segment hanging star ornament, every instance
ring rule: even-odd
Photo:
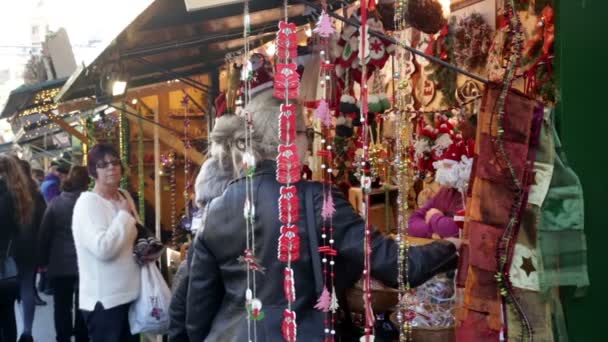
[[[536,269],[534,266],[533,262],[532,257],[522,257],[522,264],[520,267],[521,269],[525,271],[527,276],[529,277],[531,273],[536,271]]]

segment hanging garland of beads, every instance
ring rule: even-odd
[[[497,281],[500,293],[503,297],[506,305],[512,305],[520,318],[522,341],[532,341],[533,335],[532,328],[522,307],[515,295],[509,279],[509,263],[511,246],[514,241],[515,235],[515,227],[517,227],[520,210],[524,202],[524,188],[516,175],[515,170],[505,149],[503,139],[504,129],[503,122],[506,109],[506,100],[509,94],[514,77],[521,58],[522,41],[521,25],[518,13],[516,12],[514,0],[509,0],[506,9],[509,16],[509,22],[513,49],[509,57],[509,66],[504,78],[502,90],[499,97],[497,106],[498,110],[498,135],[495,141],[499,155],[507,165],[511,176],[511,180],[517,194],[514,206],[511,210],[509,221],[500,240],[497,256],[498,266],[498,271],[495,277]]]
[[[168,155],[161,155],[161,163],[163,167],[164,172],[169,174],[169,178],[170,200],[170,208],[171,212],[170,217],[170,226],[174,236],[176,235],[177,225],[177,218],[176,189],[176,171],[177,155],[175,151],[171,151]]]
[[[119,118],[119,147],[120,157],[125,170],[129,170],[130,161],[129,157],[131,153],[130,140],[130,130],[129,123],[127,119],[125,114],[121,112]],[[129,177],[128,172],[124,172],[121,179],[120,183],[121,189],[129,189]]]
[[[139,215],[141,219],[145,220],[145,182],[144,151],[145,151],[144,144],[144,137],[143,120],[140,118],[138,118],[139,133],[138,136],[138,154],[137,158],[138,162],[138,197]]]
[[[299,212],[299,199],[297,189],[295,185],[301,178],[300,165],[297,146],[295,145],[297,114],[295,105],[289,101],[297,99],[300,81],[295,60],[297,56],[297,28],[295,24],[288,22],[288,1],[284,0],[284,21],[279,21],[279,30],[277,36],[277,56],[278,62],[276,70],[274,86],[274,96],[284,101],[280,108],[279,123],[279,138],[281,142],[278,149],[276,179],[281,184],[279,203],[279,219],[282,223],[278,244],[278,259],[286,264],[284,272],[284,294],[287,301],[287,307],[284,312],[282,324],[282,335],[287,342],[296,342],[297,333],[296,312],[291,309],[296,297],[294,272],[291,263],[300,259],[300,242],[299,229],[297,225]]]
[[[189,129],[191,124],[191,120],[186,116],[183,123],[184,129],[184,179],[185,183],[183,195],[184,197],[184,205],[185,217],[189,217],[189,211],[190,193],[192,189],[192,182],[190,172],[190,167],[191,165],[189,157],[189,151],[192,147],[192,145],[189,134]],[[181,103],[184,108],[184,113],[188,112],[189,97],[186,94],[182,99]]]
[[[256,163],[252,150],[252,143],[253,125],[251,113],[243,111],[241,113],[245,119],[245,152],[243,158],[243,166],[245,174],[246,195],[243,212],[246,225],[246,249],[243,256],[239,258],[240,262],[246,264],[247,280],[247,287],[245,295],[247,313],[248,341],[257,341],[257,321],[264,318],[264,314],[261,301],[257,297],[256,272],[263,272],[263,268],[259,264],[255,256],[255,237],[254,230],[255,208],[253,189],[253,181]],[[249,0],[245,0],[244,5],[244,29],[243,33],[244,41],[244,63],[242,79],[244,86],[242,98],[237,101],[245,109],[251,98],[252,65],[249,60],[250,50],[250,25]]]
[[[404,90],[400,90],[395,97],[395,108],[397,112],[397,127],[394,168],[396,172],[398,190],[397,205],[398,209],[397,226],[397,233],[396,240],[399,248],[398,261],[398,278],[399,302],[398,306],[397,319],[399,326],[399,340],[402,342],[411,341],[412,328],[411,319],[405,299],[405,295],[410,289],[408,274],[408,253],[409,249],[407,224],[408,220],[408,210],[409,178],[408,167],[410,163],[407,159],[408,154],[404,146],[409,140],[407,136],[402,137],[408,133],[404,126],[409,122],[408,111],[412,106],[412,98]],[[399,60],[398,69],[393,76],[396,81],[403,85],[400,89],[406,89],[410,72],[408,70],[410,62],[403,58]],[[406,24],[403,13],[407,9],[401,0],[395,14],[395,28],[400,31],[400,35],[405,35]],[[400,41],[406,41],[404,36]]]
[[[363,299],[365,316],[364,341],[369,342],[374,338],[374,324],[375,320],[372,307],[371,274],[371,228],[369,216],[369,205],[370,201],[369,196],[372,180],[370,172],[369,153],[369,142],[368,99],[367,72],[367,61],[370,54],[370,49],[367,43],[369,34],[367,24],[368,14],[367,1],[362,1],[360,9],[361,13],[360,41],[359,58],[361,62],[362,78],[362,83],[360,89],[360,119],[362,132],[361,137],[363,149],[363,154],[359,160],[357,172],[361,180],[363,216],[365,222],[364,247],[363,293]]]
[[[331,92],[331,73],[334,67],[329,60],[329,39],[336,33],[330,17],[327,13],[327,6],[326,1],[322,1],[323,10],[314,31],[318,35],[321,46],[320,55],[319,81],[321,92],[321,98],[314,114],[315,118],[321,122],[323,138],[321,139],[322,149],[317,152],[322,159],[323,204],[321,215],[323,220],[322,233],[322,246],[318,248],[322,258],[324,286],[315,308],[325,313],[324,330],[326,342],[333,342],[335,338],[335,317],[338,307],[338,302],[335,287],[334,268],[337,251],[334,247],[333,231],[333,216],[335,212],[332,191],[332,176],[333,152],[331,142],[331,131],[333,127],[332,117],[327,100],[328,96]]]

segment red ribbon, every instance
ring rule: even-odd
[[[440,31],[436,39],[435,35],[431,35],[431,38],[426,50],[425,49],[425,53],[429,55],[435,56],[435,44],[437,44],[440,50],[439,54],[441,59],[447,59],[447,51],[443,43],[449,32],[449,26],[445,25]]]

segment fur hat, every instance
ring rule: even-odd
[[[253,156],[256,161],[269,160],[275,160],[278,153],[278,147],[281,143],[278,133],[280,108],[282,101],[274,97],[272,89],[268,89],[254,96],[245,108],[244,112],[251,113],[253,122],[252,146]],[[231,167],[235,174],[239,173],[245,148],[246,123],[244,117],[233,115],[225,115],[217,120],[210,137],[211,143],[211,156],[217,158],[221,167]],[[298,134],[296,140],[301,161],[305,158],[307,143],[306,134]],[[306,130],[305,120],[300,106],[298,106],[297,115],[297,132],[302,133]]]
[[[195,186],[195,193],[196,203],[199,208],[202,208],[213,199],[220,196],[233,178],[233,171],[229,164],[225,165],[227,167],[221,167],[219,159],[210,156],[203,164],[196,179]]]

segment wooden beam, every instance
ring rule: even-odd
[[[49,119],[65,130],[65,131],[74,136],[78,139],[83,143],[85,144],[89,144],[89,139],[82,133],[77,130],[66,122],[66,121],[59,117],[51,113],[46,112],[48,113],[44,113]]]
[[[143,129],[146,136],[151,137],[155,137],[155,127],[158,127],[160,133],[159,136],[160,142],[177,151],[185,151],[185,144],[181,139],[175,136],[174,132],[167,129],[144,120],[142,120]],[[203,163],[205,159],[204,155],[194,149],[189,149],[188,155],[191,160],[199,165]],[[126,115],[129,121],[135,125],[139,125],[137,118],[131,115]],[[126,105],[126,109],[133,112],[138,112],[135,108]],[[143,116],[143,112],[139,114]]]
[[[182,82],[176,82],[168,83],[165,81],[154,84],[151,84],[138,87],[131,88],[127,90],[127,98],[131,99],[135,98],[139,99],[145,97],[158,95],[161,92],[166,92],[177,91],[185,89],[189,87],[188,85]]]
[[[58,111],[61,113],[69,113],[76,110],[82,111],[84,110],[88,110],[95,106],[95,102],[91,99],[87,98],[79,99],[63,102],[58,104]]]

